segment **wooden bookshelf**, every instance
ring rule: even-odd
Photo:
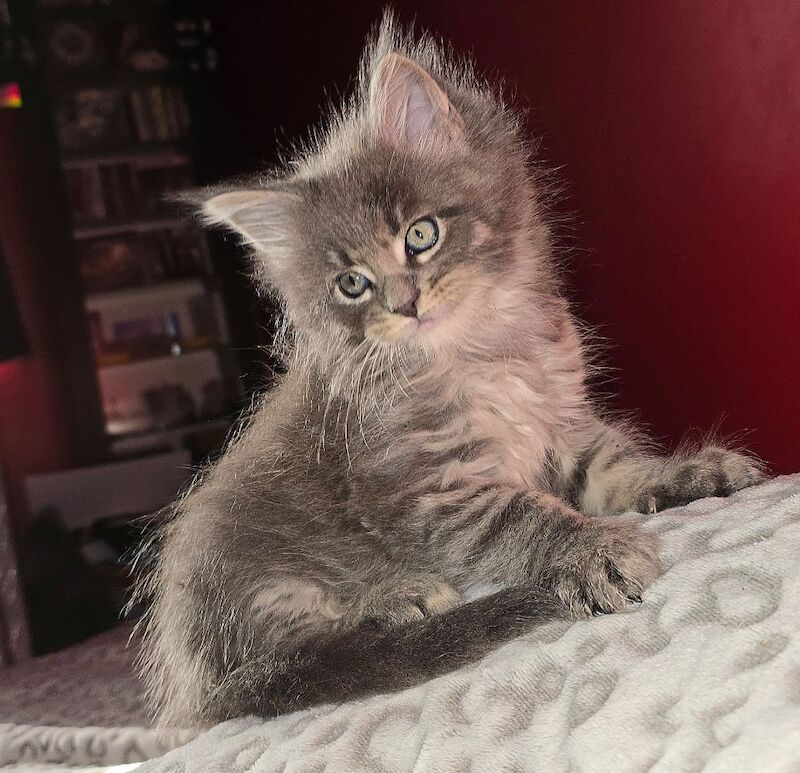
[[[221,293],[205,236],[189,216],[165,203],[165,196],[197,183],[192,139],[193,117],[183,80],[189,77],[196,92],[203,64],[215,58],[184,42],[195,29],[206,46],[209,31],[199,12],[191,13],[192,3],[181,3],[180,17],[166,0],[113,1],[39,0],[36,21],[39,53],[52,109],[61,167],[69,199],[75,255],[84,281],[84,302],[110,451],[119,455],[190,442],[196,452],[197,438],[238,413],[243,393]]]

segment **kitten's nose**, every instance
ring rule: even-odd
[[[398,314],[408,317],[417,317],[417,301],[420,295],[420,289],[415,287],[412,290],[410,295],[400,305],[394,306],[389,305],[389,311]]]

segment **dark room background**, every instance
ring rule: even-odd
[[[487,3],[474,0],[423,3],[406,0],[393,4],[402,19],[432,29],[475,58],[479,70],[506,76],[519,104],[527,109],[532,134],[543,137],[543,156],[563,181],[571,291],[577,311],[609,341],[606,357],[617,408],[636,409],[657,437],[674,444],[691,428],[744,432],[746,443],[780,473],[800,470],[800,355],[800,5],[792,0],[719,0],[711,4],[677,0],[662,3],[558,1]],[[255,170],[274,161],[276,150],[318,120],[320,106],[349,88],[365,35],[381,14],[380,2],[304,3],[209,0],[208,7],[221,63],[207,94],[206,140],[211,150],[203,171],[208,179]],[[0,179],[6,259],[16,290],[34,356],[0,367],[0,456],[6,465],[13,503],[21,506],[20,482],[24,475],[92,461],[70,408],[69,370],[60,351],[59,278],[37,267],[36,250],[47,250],[47,182],[55,173],[25,145],[30,140],[2,114],[1,162],[26,184],[11,188]],[[245,302],[234,310],[233,328],[251,307]],[[258,342],[244,339],[243,350]]]
[[[519,104],[527,109],[532,134],[543,137],[543,155],[565,184],[562,210],[570,216],[570,285],[577,310],[609,343],[606,355],[618,407],[638,410],[657,436],[675,444],[687,430],[721,426],[722,432],[750,432],[745,441],[780,473],[800,470],[800,413],[795,406],[800,385],[800,72],[800,5],[789,0],[720,0],[711,4],[679,0],[661,3],[558,1],[484,3],[476,0],[393,3],[399,15],[452,41],[457,51],[471,52],[480,70],[506,77]],[[237,173],[271,160],[276,145],[302,133],[318,116],[328,94],[335,99],[351,82],[365,33],[380,15],[381,2],[212,4],[212,15],[224,64],[218,103],[220,172]]]

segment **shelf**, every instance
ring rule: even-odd
[[[185,424],[162,427],[153,426],[150,420],[131,421],[127,422],[120,420],[108,422],[109,424],[120,429],[106,429],[108,436],[115,439],[130,439],[140,437],[144,435],[160,435],[174,433],[183,433],[207,429],[214,426],[222,426],[232,423],[228,417],[219,417],[214,419],[195,420]]]
[[[170,3],[166,0],[114,0],[114,2],[96,2],[84,5],[58,6],[48,6],[39,4],[38,11],[44,18],[53,19],[67,19],[82,20],[88,18],[95,20],[99,17],[103,17],[108,20],[119,20],[126,21],[145,17],[149,17],[158,12],[168,10]]]
[[[62,151],[61,166],[66,169],[106,164],[116,164],[129,163],[144,159],[179,158],[188,163],[192,162],[183,142],[161,142],[135,143],[105,147],[90,148],[84,151]]]
[[[177,217],[173,215],[122,219],[109,221],[92,225],[83,225],[75,227],[73,231],[74,238],[80,240],[113,235],[130,232],[146,232],[190,225],[193,221],[189,216]]]
[[[179,75],[173,67],[168,69],[139,71],[131,69],[120,69],[89,71],[76,71],[63,70],[57,73],[51,72],[50,76],[55,87],[60,91],[75,91],[101,89],[114,87],[129,90],[141,86],[175,84],[179,79]]]
[[[104,364],[96,362],[97,370],[105,372],[138,366],[138,370],[161,369],[168,365],[172,365],[185,362],[189,358],[196,357],[200,355],[208,356],[210,354],[216,356],[221,350],[228,347],[224,342],[214,341],[206,345],[188,349],[183,349],[177,354],[163,354],[126,360],[118,362]],[[176,344],[180,346],[181,342],[177,340]]]
[[[131,453],[137,453],[156,448],[182,448],[187,437],[209,431],[226,431],[234,424],[234,420],[227,417],[196,422],[187,425],[169,428],[147,430],[125,435],[111,435],[111,452],[119,455]]]
[[[86,294],[86,307],[91,310],[101,306],[114,305],[123,305],[128,302],[145,300],[154,302],[161,299],[173,300],[176,295],[192,296],[214,291],[209,285],[210,277],[193,277],[184,279],[168,280],[156,283],[121,289],[91,292]]]

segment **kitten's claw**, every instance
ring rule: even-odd
[[[642,591],[659,573],[658,541],[654,535],[642,531],[634,522],[598,520],[587,522],[578,536],[578,540],[563,565],[551,567],[544,580],[578,617],[596,616],[622,610],[632,604],[642,604]]]

